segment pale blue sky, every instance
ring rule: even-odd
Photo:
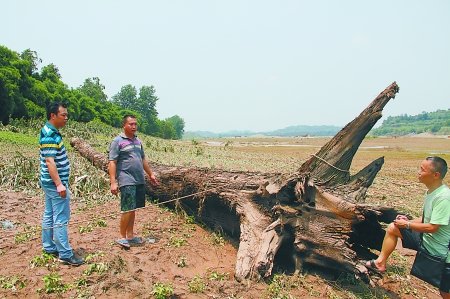
[[[395,80],[400,85],[400,94],[384,108],[384,116],[416,113],[450,108],[450,0],[437,0],[321,1],[203,0],[127,1],[97,0],[60,1],[10,0],[1,3],[0,44],[20,53],[27,48],[37,51],[44,64],[53,63],[58,66],[63,80],[71,87],[79,87],[87,77],[99,77],[110,98],[126,84],[132,84],[138,88],[144,85],[154,85],[160,99],[157,104],[160,119],[178,114],[186,121],[186,130],[207,130],[218,132],[233,130],[271,130],[293,125],[344,125],[361,112],[377,94]]]

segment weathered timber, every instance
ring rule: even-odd
[[[368,279],[371,273],[363,266],[363,260],[374,256],[369,249],[380,249],[384,235],[381,223],[393,221],[397,213],[394,209],[364,204],[366,192],[384,163],[383,157],[377,159],[354,175],[350,174],[349,169],[354,156],[365,136],[381,116],[382,108],[400,90],[395,82],[378,95],[363,112],[346,126],[314,155],[301,165],[295,174],[288,176],[280,174],[223,171],[190,167],[177,167],[151,164],[161,184],[156,188],[147,183],[147,193],[162,202],[181,197],[175,204],[213,229],[220,229],[238,242],[235,277],[239,280],[264,278],[272,274],[274,266],[299,272],[307,265],[339,272],[349,272]],[[76,150],[100,169],[107,170],[107,157],[98,153],[82,140],[74,138],[70,142]]]

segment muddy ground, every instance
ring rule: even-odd
[[[14,228],[1,228],[0,255],[0,298],[153,298],[152,292],[156,283],[171,284],[173,288],[173,298],[277,298],[306,298],[439,298],[437,290],[409,276],[390,275],[378,281],[378,285],[363,292],[351,290],[357,287],[350,283],[346,286],[338,285],[320,275],[304,275],[293,284],[281,286],[282,290],[278,292],[278,285],[261,282],[237,283],[233,277],[236,254],[236,244],[227,241],[219,234],[213,233],[191,222],[189,218],[151,204],[137,212],[136,232],[151,242],[139,247],[133,247],[129,250],[124,250],[113,242],[118,236],[118,200],[113,200],[94,207],[87,207],[75,200],[72,203],[72,218],[69,227],[70,241],[77,254],[89,259],[88,263],[79,267],[65,266],[52,259],[41,266],[35,262],[41,254],[41,243],[39,227],[43,208],[43,201],[41,197],[32,197],[20,192],[0,191],[0,221],[4,223],[13,222]],[[46,293],[44,279],[48,280],[50,273],[58,273],[61,288],[52,293]],[[403,250],[407,263],[411,263],[414,253]],[[37,233],[26,235],[16,233],[37,229]]]

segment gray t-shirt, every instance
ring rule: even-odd
[[[145,183],[143,163],[143,159],[145,156],[142,143],[136,136],[132,139],[128,138],[122,133],[113,140],[109,149],[109,161],[113,160],[117,161],[116,177],[119,187],[130,185],[137,185]]]

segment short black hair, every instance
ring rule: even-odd
[[[442,158],[437,156],[430,156],[425,159],[431,161],[435,172],[441,173],[440,174],[442,180],[445,176],[447,172],[448,168],[446,161]]]
[[[128,118],[136,119],[136,116],[131,114],[127,114],[123,117],[122,121],[122,125],[123,127],[126,123]]]
[[[47,120],[50,120],[51,116],[52,113],[56,115],[57,115],[59,111],[59,107],[67,108],[68,104],[65,102],[61,102],[55,101],[57,102],[50,102],[47,106],[46,113],[47,111]]]

